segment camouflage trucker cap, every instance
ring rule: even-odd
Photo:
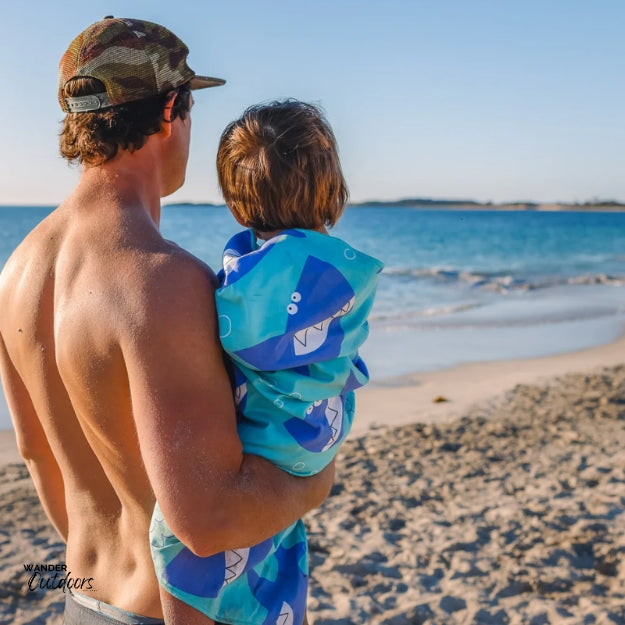
[[[102,20],[91,25],[74,39],[60,61],[58,100],[64,112],[88,112],[160,95],[190,81],[191,90],[222,85],[226,80],[196,75],[186,63],[188,48],[180,39],[165,27],[147,21],[107,16]],[[63,90],[69,80],[77,77],[91,77],[99,80],[105,85],[106,91],[98,94],[75,97],[64,97]]]

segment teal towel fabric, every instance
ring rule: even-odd
[[[368,372],[357,351],[368,335],[367,317],[373,303],[378,274],[382,267],[380,261],[358,251],[338,238],[307,230],[288,230],[258,246],[252,231],[243,231],[230,240],[224,253],[223,285],[216,294],[221,342],[236,365],[236,398],[239,405],[239,434],[246,452],[261,455],[292,474],[308,475],[318,472],[332,460],[351,426],[354,412],[353,390],[368,382]]]
[[[354,390],[367,382],[369,373],[357,353],[368,333],[367,317],[372,305],[381,262],[352,248],[341,239],[306,230],[288,230],[266,242],[258,242],[251,231],[242,231],[229,241],[224,252],[224,267],[220,275],[222,285],[216,294],[221,342],[235,366],[235,395],[238,430],[245,452],[261,455],[288,472],[304,476],[318,472],[331,461],[351,427],[354,413]],[[227,551],[204,559],[196,556],[170,532],[157,504],[149,534],[158,580],[169,592],[215,620],[238,625],[300,624],[305,616],[308,572],[306,533],[301,520],[255,547]]]

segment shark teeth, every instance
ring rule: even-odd
[[[238,385],[235,389],[234,395],[235,405],[239,405],[244,398],[247,393],[247,385],[248,384],[244,383],[239,386]]]
[[[311,353],[319,348],[325,343],[329,326],[332,320],[347,314],[352,310],[354,306],[355,298],[353,297],[335,313],[328,318],[299,331],[294,334],[294,347],[295,355],[299,356]]]
[[[280,613],[276,621],[276,625],[294,625],[294,613],[292,608],[287,602],[283,602]]]
[[[343,407],[340,397],[330,397],[328,401],[325,412],[325,415],[332,432],[332,436],[328,442],[324,447],[322,451],[325,451],[334,445],[337,441],[337,439],[342,430]]]
[[[353,309],[355,301],[355,297],[352,297],[339,311],[332,316],[332,319],[343,316],[347,314]]]
[[[242,548],[244,549],[231,550],[225,551],[225,561],[226,559],[224,586],[225,586],[241,575],[247,563],[249,555],[249,548]]]

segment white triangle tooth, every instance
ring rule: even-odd
[[[294,337],[299,343],[305,347],[307,343],[307,335],[309,328],[306,328],[306,329],[299,331],[295,333]]]

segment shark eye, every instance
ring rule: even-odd
[[[295,304],[292,303],[287,306],[287,310],[288,314],[293,315],[294,315],[298,312],[298,308],[296,304]]]
[[[316,407],[320,406],[322,404],[322,400],[318,400],[316,401],[312,404]]]
[[[301,300],[301,294],[298,292],[293,292],[291,296],[291,301],[297,303],[299,303]]]
[[[309,415],[311,414],[313,410],[313,406],[311,405],[309,405],[306,410],[306,414]]]

